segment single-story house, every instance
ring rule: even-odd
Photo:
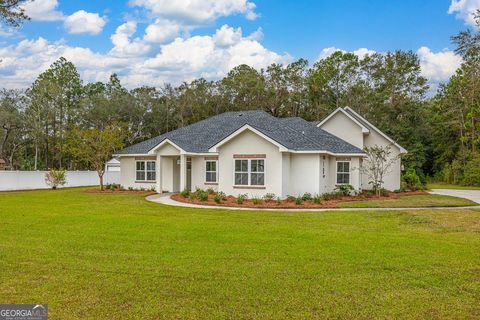
[[[348,106],[336,110],[321,122],[309,122],[299,117],[285,118],[278,118],[261,111],[226,112],[128,147],[115,154],[121,162],[121,184],[125,187],[155,189],[159,192],[178,192],[185,189],[191,190],[212,188],[230,195],[247,194],[251,196],[262,196],[269,192],[283,198],[289,195],[301,195],[305,193],[320,194],[333,191],[338,184],[351,184],[356,190],[367,189],[369,185],[359,169],[365,155],[362,149],[366,146],[381,145],[390,145],[395,156],[407,151]],[[385,179],[385,189],[394,190],[400,188],[400,159]]]

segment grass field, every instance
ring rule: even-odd
[[[480,190],[480,187],[470,186],[465,186],[449,184],[441,183],[430,183],[428,184],[427,185],[427,189],[446,189],[465,190]]]
[[[315,213],[212,210],[169,207],[147,202],[139,194],[88,194],[81,189],[0,193],[0,303],[48,303],[50,319],[347,319],[389,318],[394,319],[480,319],[480,210],[466,210],[383,212],[321,212]]]
[[[403,208],[426,207],[445,207],[468,206],[474,206],[479,204],[466,199],[443,195],[408,195],[406,196],[402,196],[396,199],[386,199],[379,200],[373,199],[365,201],[352,201],[339,203],[339,207],[346,208]]]

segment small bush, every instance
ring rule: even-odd
[[[196,193],[197,195],[197,199],[201,201],[207,201],[208,199],[208,193],[205,191],[200,191]]]
[[[266,202],[268,202],[273,201],[276,197],[274,193],[268,193],[264,195],[263,198]]]
[[[319,195],[315,195],[313,198],[313,202],[316,204],[321,204],[321,197]]]
[[[243,204],[246,199],[247,199],[247,195],[245,194],[239,194],[236,199],[236,203],[239,204]]]
[[[190,191],[188,189],[184,189],[180,194],[183,198],[188,198],[190,195]]]
[[[412,191],[416,191],[417,189],[421,188],[421,181],[414,168],[410,168],[402,175],[402,179],[405,184],[405,186],[408,190]]]
[[[110,188],[113,190],[119,190],[121,188],[120,184],[116,184],[114,183],[110,185]]]
[[[221,200],[227,200],[227,195],[223,192],[221,191],[216,194],[220,197]]]
[[[215,192],[216,191],[212,188],[208,188],[207,190],[206,188],[206,192],[210,195],[214,194]]]
[[[390,191],[386,190],[388,189],[382,188],[379,191],[381,196],[385,197],[389,197],[390,195]]]
[[[262,199],[257,197],[253,197],[255,198],[252,198],[252,203],[255,205],[259,205],[263,203]]]
[[[295,200],[295,204],[297,205],[301,205],[303,204],[303,200],[302,197],[298,196],[300,197],[296,197]]]
[[[296,198],[296,197],[290,195],[288,196],[287,197],[286,201],[289,202],[295,202]]]
[[[335,189],[337,191],[343,195],[346,196],[353,194],[355,190],[353,186],[349,184],[343,184],[341,185],[337,185]]]
[[[110,190],[111,188],[111,184],[107,184],[106,186],[105,184],[105,189]]]
[[[215,195],[213,199],[215,203],[220,204],[222,200],[222,199],[221,195],[217,194],[218,195]]]
[[[189,196],[190,199],[193,200],[197,198],[197,193],[195,192],[191,192]]]
[[[45,181],[48,186],[55,190],[58,186],[62,186],[66,184],[67,183],[66,179],[66,175],[64,170],[58,170],[52,169],[46,173],[45,176]]]
[[[279,197],[277,197],[276,201],[277,205],[281,205],[282,203],[282,199]]]
[[[134,188],[130,186],[131,187],[128,187],[129,192],[130,191],[133,191],[134,189]]]
[[[334,200],[339,198],[339,197],[343,196],[343,194],[339,192],[329,192],[331,193],[326,193],[322,194],[321,198],[326,201],[330,200]]]
[[[311,193],[306,192],[306,193],[303,194],[302,199],[304,201],[311,201],[313,198],[311,194]]]

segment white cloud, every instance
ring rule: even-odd
[[[117,28],[115,33],[111,37],[112,42],[114,46],[110,52],[110,54],[120,56],[141,56],[145,54],[150,50],[150,46],[140,39],[137,38],[132,41],[130,39],[135,33],[137,29],[137,23],[134,21],[128,21]]]
[[[320,53],[318,58],[317,61],[323,59],[327,58],[337,51],[344,53],[348,52],[344,50],[339,48],[333,47],[328,47],[323,49]],[[361,59],[365,58],[366,55],[370,55],[376,53],[376,51],[365,48],[360,48],[353,51],[351,51]]]
[[[156,19],[155,22],[147,26],[145,30],[144,40],[149,42],[156,43],[162,43],[166,41],[171,40],[179,34],[181,30],[181,26],[174,21],[163,19]]]
[[[476,26],[474,19],[473,13],[480,8],[480,0],[452,0],[449,8],[447,13],[451,14],[455,13],[457,19],[464,20],[466,24],[468,24],[472,26]]]
[[[106,23],[105,17],[101,17],[98,13],[90,13],[83,10],[79,10],[66,18],[64,22],[65,26],[69,33],[75,34],[86,33],[94,35],[99,34],[103,29]]]
[[[56,10],[58,6],[58,0],[34,0],[36,1],[27,2],[23,7],[26,13],[32,20],[37,21],[54,21],[63,20],[64,16],[62,12]]]
[[[235,14],[243,14],[246,18],[252,20],[258,16],[254,11],[256,6],[255,3],[244,0],[174,0],[130,0],[130,5],[135,6],[143,7],[150,11],[153,16],[183,22],[183,24],[193,25],[202,24],[213,21],[222,16],[229,16]]]
[[[462,58],[454,53],[453,51],[444,50],[436,53],[432,52],[428,47],[422,47],[418,49],[417,53],[419,57],[422,73],[423,76],[427,78],[431,82],[435,83],[448,81],[448,80],[455,72],[460,66],[462,62]]]
[[[143,39],[133,38],[137,29],[135,21],[130,21],[118,27],[111,39],[114,46],[112,50],[104,54],[94,52],[88,48],[72,47],[61,41],[55,42],[50,42],[42,38],[34,40],[24,40],[16,44],[5,47],[0,47],[0,87],[17,88],[24,88],[30,85],[40,73],[44,71],[56,60],[62,56],[73,62],[78,69],[84,81],[107,81],[110,74],[115,72],[119,75],[123,83],[129,87],[134,87],[143,85],[152,86],[160,86],[167,82],[176,84],[182,81],[188,81],[200,77],[204,77],[211,80],[221,78],[232,68],[240,64],[245,63],[259,69],[267,66],[272,63],[287,63],[293,59],[287,54],[278,54],[267,49],[260,43],[249,36],[243,36],[241,30],[227,26],[218,29],[214,35],[198,36],[187,38],[177,38],[171,42],[156,47],[148,45]]]

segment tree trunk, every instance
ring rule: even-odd
[[[98,173],[99,176],[100,186],[101,191],[105,190],[104,189],[104,185],[103,176],[105,174],[101,173]]]

